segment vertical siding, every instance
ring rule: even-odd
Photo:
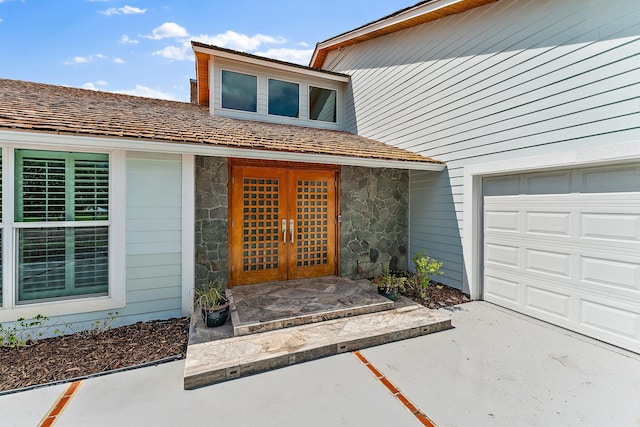
[[[181,160],[179,155],[128,153],[127,158],[126,258],[127,302],[126,314],[141,318],[179,317],[181,312]]]
[[[445,161],[449,164],[446,173],[411,173],[410,253],[425,248],[431,254],[444,260],[446,271],[443,282],[457,286],[462,286],[462,227],[463,171],[467,165],[566,150],[640,141],[640,3],[635,0],[615,0],[607,2],[592,0],[504,0],[492,4],[353,46],[333,70],[352,74],[351,100],[353,107],[347,118],[348,127],[360,134]]]

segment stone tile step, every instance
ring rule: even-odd
[[[184,378],[184,389],[191,389],[226,381],[324,357],[433,333],[451,328],[451,320],[449,314],[419,306],[412,305],[387,311],[309,324],[252,335],[248,335],[191,345],[187,349]]]
[[[256,285],[241,286],[227,291],[231,309],[230,315],[233,327],[233,336],[246,335],[307,324],[389,310],[395,307],[394,302],[378,294],[368,281],[355,281],[342,277],[329,276],[324,277]]]
[[[233,327],[233,336],[240,336],[266,332],[274,330],[337,319],[356,316],[394,309],[394,302],[381,296],[380,301],[355,307],[351,307],[321,311],[316,313],[302,314],[277,319],[262,321],[257,321],[253,320],[242,322],[239,318],[235,307],[232,302],[230,315]]]

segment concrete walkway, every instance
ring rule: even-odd
[[[1,426],[37,426],[56,406],[58,415],[51,426],[204,425],[257,426],[418,426],[428,423],[411,412],[421,411],[438,426],[640,426],[640,356],[630,353],[501,309],[485,302],[474,302],[460,306],[452,313],[455,329],[363,350],[360,358],[352,352],[190,391],[182,390],[183,361],[85,380],[81,382],[66,404],[56,404],[71,385],[59,385],[0,397]],[[374,376],[371,368],[386,378],[382,381]]]

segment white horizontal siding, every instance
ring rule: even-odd
[[[640,3],[634,0],[615,0],[607,2],[592,0],[550,0],[546,1],[505,0],[352,46],[333,69],[352,75],[351,91],[353,110],[347,117],[348,127],[358,133],[447,162],[448,170],[441,173],[411,172],[410,255],[425,248],[430,255],[445,261],[444,283],[462,286],[462,201],[464,197],[463,175],[465,166],[489,161],[507,161],[514,158],[609,144],[640,141]]]

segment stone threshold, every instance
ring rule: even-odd
[[[240,336],[188,346],[185,364],[184,389],[192,389],[338,354],[437,332],[451,328],[451,320],[448,314],[413,304],[396,309],[308,324],[256,334]]]

